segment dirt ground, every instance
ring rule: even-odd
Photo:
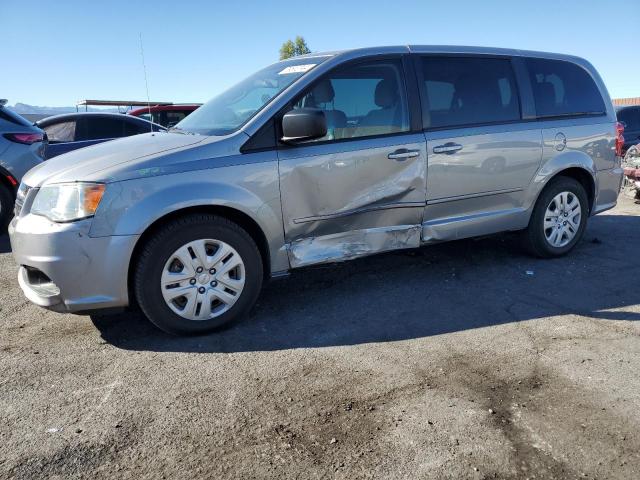
[[[584,241],[567,257],[549,262],[522,255],[516,239],[510,235],[431,246],[418,251],[388,254],[333,266],[304,270],[268,285],[249,318],[220,334],[196,338],[174,338],[161,333],[136,314],[92,318],[51,313],[29,304],[20,292],[6,235],[0,242],[0,478],[150,478],[277,478],[486,479],[640,478],[640,294],[639,271],[640,205],[623,195],[617,208],[591,220]]]

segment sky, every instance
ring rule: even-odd
[[[382,45],[431,44],[489,46],[537,50],[573,54],[586,58],[597,68],[613,98],[640,96],[640,61],[630,61],[637,53],[640,40],[638,28],[626,28],[624,24],[640,17],[640,0],[536,0],[460,0],[440,1],[422,0],[325,0],[318,2],[266,0],[205,1],[173,0],[81,0],[0,0],[0,98],[8,98],[10,106],[18,102],[42,106],[72,106],[81,99],[147,100],[139,39],[142,34],[150,101],[204,102],[253,72],[277,60],[280,45],[288,39],[302,34],[313,52]]]

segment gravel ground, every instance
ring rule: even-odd
[[[514,237],[510,235],[431,246],[417,251],[383,255],[334,266],[303,270],[267,286],[250,318],[217,335],[184,339],[167,337],[134,313],[94,318],[51,313],[27,303],[19,290],[6,236],[0,238],[0,478],[346,478],[470,479],[640,478],[640,296],[638,289],[640,206],[623,195],[617,208],[591,220],[584,241],[568,257],[548,262],[523,256]]]

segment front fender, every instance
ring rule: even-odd
[[[191,207],[218,206],[232,208],[247,215],[255,221],[263,232],[269,245],[273,271],[289,269],[283,247],[284,243],[277,163],[269,161],[160,176],[141,178],[109,184],[93,222],[90,235],[94,237],[114,235],[139,235],[145,232],[154,222],[171,213]]]

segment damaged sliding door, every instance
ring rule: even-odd
[[[397,58],[363,62],[335,70],[310,87],[295,103],[293,108],[318,108],[324,111],[328,126],[327,135],[321,139],[279,149],[280,183],[285,233],[291,267],[344,260],[385,251],[419,246],[426,194],[426,148],[424,134],[410,132],[408,107],[401,60]]]

